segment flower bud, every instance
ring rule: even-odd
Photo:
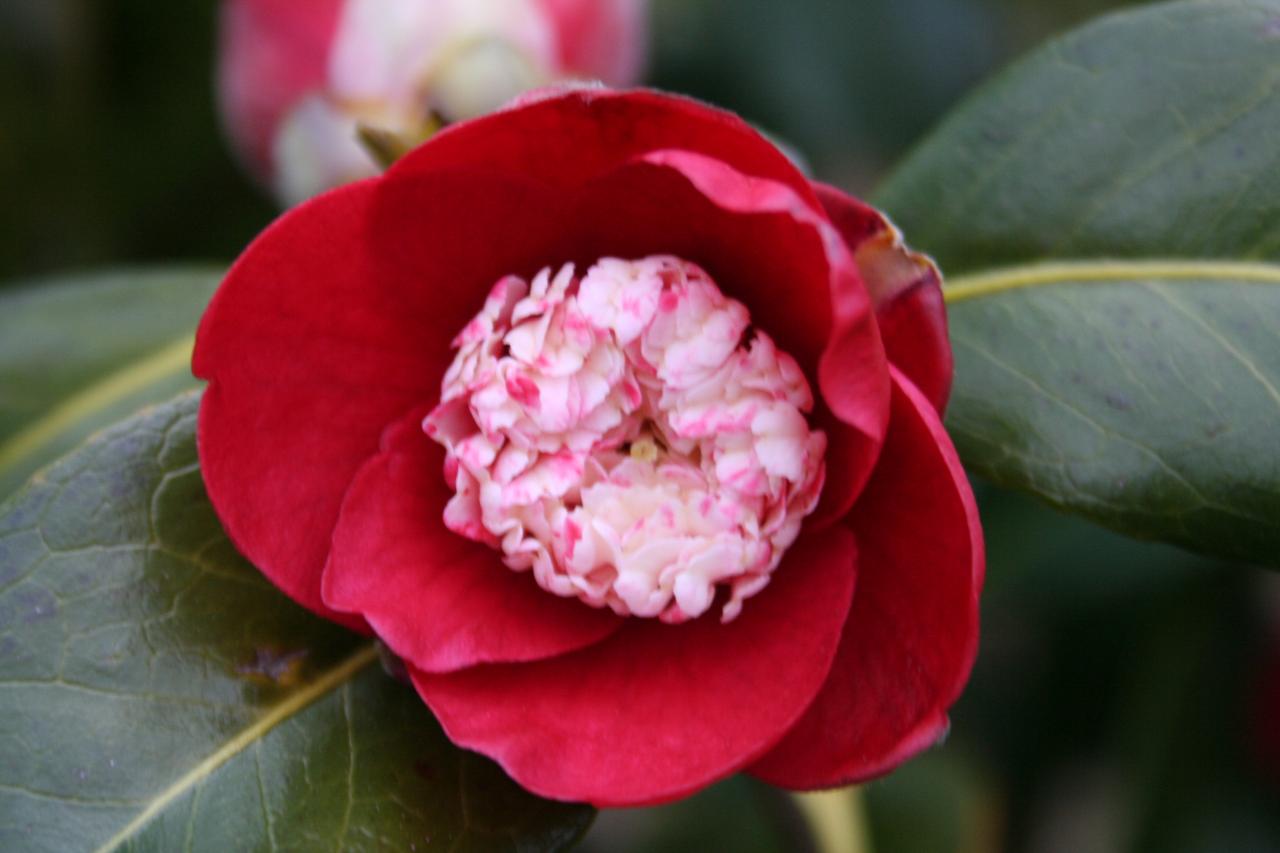
[[[380,167],[358,141],[357,128],[362,125],[411,145],[426,139],[440,124],[484,115],[528,89],[567,80],[596,79],[618,87],[637,82],[644,59],[647,0],[265,0],[226,0],[223,8],[219,76],[219,98],[225,125],[241,160],[284,204],[293,204],[331,187],[374,174]]]

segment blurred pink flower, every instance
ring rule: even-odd
[[[645,60],[647,0],[267,0],[226,0],[223,8],[217,89],[225,125],[241,161],[285,204],[293,204],[329,188],[376,173],[377,165],[355,137],[358,122],[410,140],[421,140],[431,133],[435,116],[452,122],[489,112],[527,89],[569,79],[599,80],[614,87],[637,83]]]

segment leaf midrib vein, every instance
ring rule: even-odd
[[[1165,260],[1111,260],[1044,262],[999,268],[991,271],[952,277],[944,287],[944,299],[950,304],[1041,286],[1086,283],[1120,283],[1128,281],[1215,281],[1254,284],[1280,284],[1280,265],[1262,262],[1244,262],[1190,259],[1169,259]]]
[[[376,647],[368,643],[321,676],[276,705],[213,753],[150,800],[148,806],[114,836],[97,849],[97,853],[113,851],[128,840],[165,809],[184,794],[202,784],[219,768],[252,745],[257,743],[278,725],[304,710],[325,695],[346,684],[360,672],[378,659]]]

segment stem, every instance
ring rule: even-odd
[[[819,853],[873,853],[861,789],[855,786],[819,792],[793,794],[793,799],[812,835],[815,850]]]

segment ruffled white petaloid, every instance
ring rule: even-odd
[[[572,265],[540,272],[530,283],[511,275],[496,284],[483,309],[453,341],[458,352],[443,381],[442,402],[424,419],[424,431],[446,447],[445,477],[455,492],[444,513],[450,530],[500,549],[508,567],[531,571],[543,589],[619,613],[679,622],[703,615],[723,590],[722,620],[734,619],[746,599],[763,589],[818,500],[823,483],[826,436],[808,425],[813,395],[797,363],[751,324],[746,306],[724,296],[704,270],[676,257],[656,256],[634,261],[603,258],[578,279]]]

